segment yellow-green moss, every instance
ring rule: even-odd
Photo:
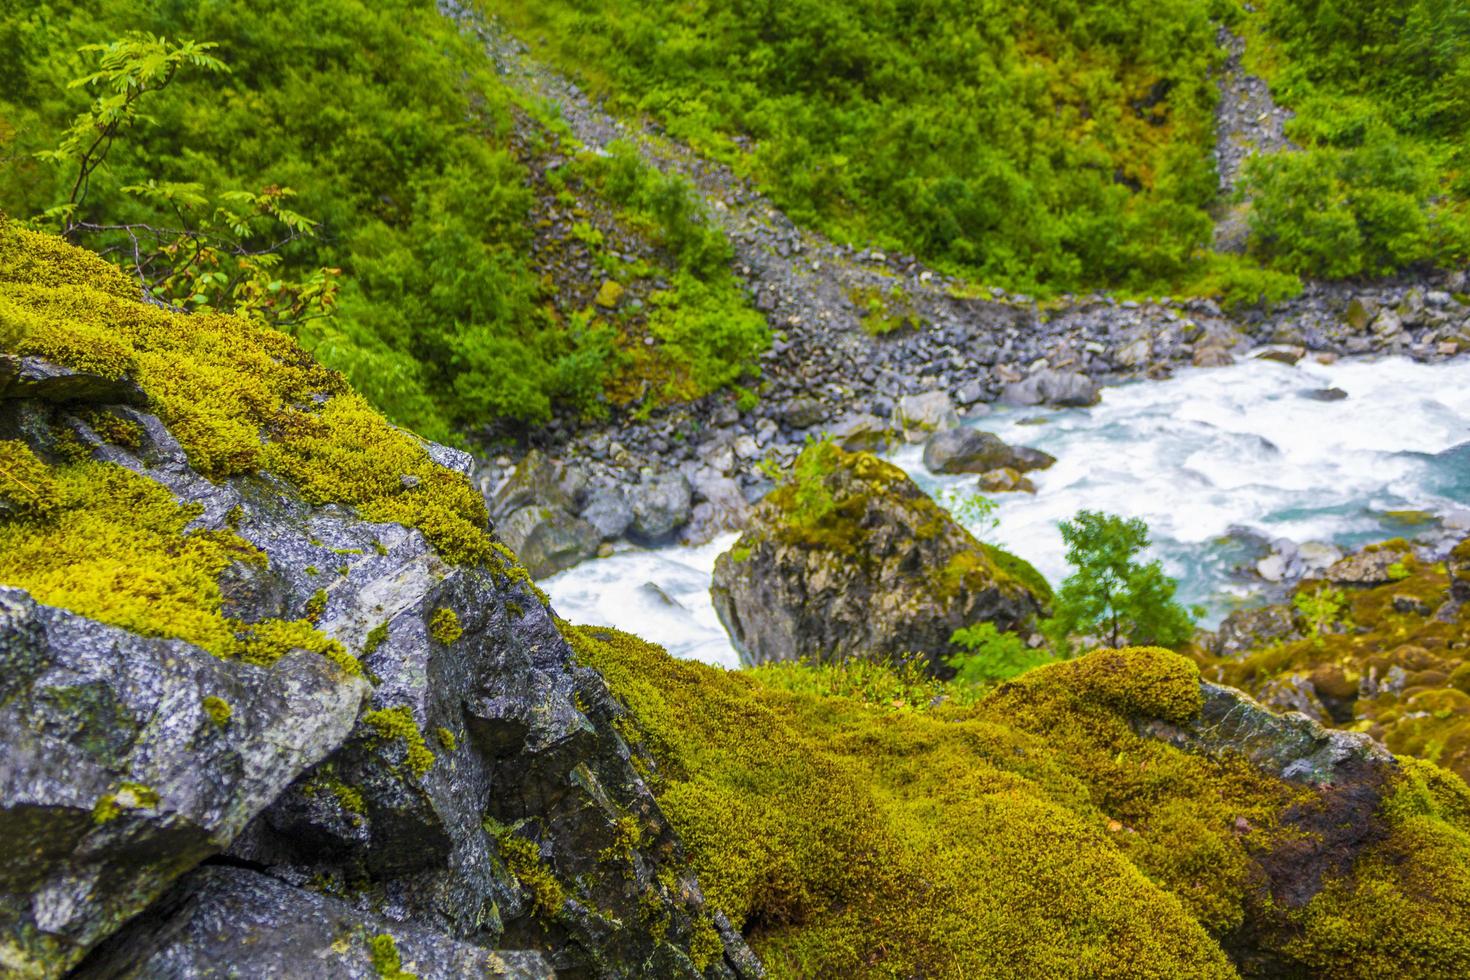
[[[430,618],[429,629],[431,637],[437,642],[446,646],[451,645],[463,634],[463,630],[453,609],[444,607],[435,611]]]
[[[160,801],[159,794],[152,788],[144,784],[124,780],[115,791],[106,794],[99,798],[93,808],[93,821],[99,825],[104,825],[119,817],[125,811],[156,808]]]
[[[559,915],[567,897],[565,888],[541,859],[539,849],[534,842],[518,836],[507,830],[502,830],[497,837],[500,853],[508,869],[531,897],[534,911],[548,920]]]
[[[314,625],[318,623],[326,608],[328,600],[328,595],[325,589],[319,589],[308,598],[305,605],[303,619]]]
[[[105,411],[95,411],[88,414],[86,420],[89,426],[106,442],[135,451],[142,449],[145,434],[142,426],[135,422]]]
[[[488,533],[484,500],[462,475],[435,464],[418,438],[393,426],[285,334],[234,317],[211,314],[181,315],[143,303],[135,287],[102,260],[55,238],[21,229],[0,217],[0,346],[5,352],[39,356],[63,365],[116,379],[130,376],[147,394],[152,406],[182,445],[195,468],[212,478],[265,470],[290,480],[311,503],[352,505],[367,520],[396,522],[420,529],[449,562],[491,562],[498,554]]]
[[[380,740],[387,741],[402,741],[405,751],[405,764],[414,777],[422,778],[432,767],[435,759],[413,717],[411,710],[406,705],[369,711],[362,716],[362,721],[375,731]]]
[[[216,726],[223,728],[231,721],[233,714],[233,708],[228,702],[217,696],[212,695],[202,698],[201,705],[206,714]]]
[[[368,656],[375,652],[388,638],[389,632],[389,621],[384,621],[371,629],[365,637],[362,649],[362,656]]]
[[[0,517],[44,518],[50,515],[61,505],[61,489],[52,477],[47,466],[37,458],[24,443],[12,440],[0,441]]]
[[[369,941],[369,947],[372,967],[378,976],[384,980],[417,980],[417,974],[403,971],[400,954],[392,936],[387,934],[376,934]]]
[[[1158,675],[1138,697],[1123,698],[1110,682],[1110,668],[1081,662],[1077,676],[1092,678],[1088,692],[1059,691],[1063,676],[1029,686],[1009,685],[1012,700],[1025,699],[1037,731],[1013,728],[1004,720],[1021,711],[1020,705],[922,703],[898,712],[884,701],[892,685],[866,684],[881,694],[869,701],[780,690],[771,678],[796,675],[799,667],[755,677],[677,660],[623,633],[583,629],[567,631],[581,661],[599,670],[631,711],[622,724],[627,735],[654,755],[654,792],[687,846],[710,904],[744,929],[774,975],[1078,976],[1232,976],[1223,952],[1187,910],[1187,902],[1151,880],[1130,861],[1094,794],[1142,826],[1122,800],[1143,801],[1136,790],[1115,801],[1105,790],[1114,783],[1149,784],[1158,778],[1182,800],[1220,796],[1207,777],[1212,765],[1140,738],[1109,701],[1182,713],[1185,700],[1178,681],[1192,671],[1147,652],[1129,661]],[[1095,787],[1060,763],[1049,739],[1067,715],[1082,719],[1075,740],[1093,746],[1085,764],[1099,768]],[[1215,837],[1241,848],[1230,829],[1237,801],[1213,802],[1204,820]],[[1183,759],[1194,779],[1181,784],[1168,767],[1139,768],[1151,755]]]
[[[450,729],[441,726],[435,729],[436,737],[443,749],[452,752],[457,749],[457,740],[454,734]]]

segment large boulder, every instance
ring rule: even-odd
[[[8,856],[0,866],[0,963],[11,976],[46,976],[76,961],[88,948],[149,904],[172,880],[205,858],[221,851],[298,776],[334,750],[352,728],[369,685],[313,653],[290,654],[268,667],[225,661],[184,641],[144,637],[35,602],[22,590],[0,588],[0,831]]]
[[[530,505],[516,510],[501,522],[497,529],[502,539],[519,557],[534,579],[544,578],[575,565],[596,555],[602,536],[596,527],[561,510],[546,506]]]
[[[956,428],[937,433],[925,444],[923,458],[925,467],[935,473],[981,473],[1004,468],[1015,469],[1018,473],[1047,468],[1056,461],[1047,453],[1027,447],[1012,447],[992,433],[970,428]]]
[[[1019,406],[1054,405],[1064,407],[1083,407],[1096,404],[1100,399],[1099,387],[1085,374],[1048,368],[1034,372],[1023,380],[1006,385],[1002,393],[1002,401],[1007,404]]]
[[[835,660],[856,656],[878,660],[918,655],[942,672],[953,630],[987,620],[1005,630],[1024,629],[1048,601],[1046,582],[1022,561],[978,542],[897,468],[868,454],[850,454],[826,443],[807,448],[787,479],[758,505],[749,528],[730,551],[717,558],[711,591],[716,611],[743,659],[752,664],[800,659]]]
[[[670,472],[658,476],[647,477],[629,492],[633,518],[627,534],[635,541],[650,545],[664,543],[691,518],[693,493],[689,480],[682,473]]]
[[[78,980],[133,980],[221,976],[282,977],[300,976],[304,964],[314,963],[322,975],[353,980],[377,980],[399,969],[421,980],[457,980],[468,976],[493,980],[551,980],[555,975],[544,955],[533,951],[496,952],[456,940],[427,928],[360,911],[340,899],[297,888],[256,871],[227,866],[202,868],[185,877],[158,903],[99,948],[72,976]]]
[[[878,452],[887,449],[900,435],[893,425],[872,414],[856,413],[843,418],[829,432],[830,437],[841,448],[850,452]]]
[[[622,536],[633,522],[634,517],[633,510],[622,487],[614,485],[592,491],[581,513],[581,519],[595,528],[602,540],[610,540]]]
[[[922,443],[934,433],[958,427],[960,423],[958,414],[948,394],[943,391],[936,390],[919,394],[906,396],[899,400],[893,419],[909,443]]]

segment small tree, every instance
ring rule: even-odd
[[[1115,647],[1124,644],[1175,646],[1190,638],[1193,627],[1190,612],[1173,600],[1177,583],[1165,576],[1157,560],[1143,564],[1137,558],[1149,543],[1147,526],[1141,519],[1130,519],[1085,510],[1059,526],[1068,550],[1065,558],[1075,570],[1056,593],[1054,617],[1047,623],[1047,631],[1060,648],[1075,634],[1096,636]]]
[[[959,683],[973,685],[989,685],[1003,681],[1046,663],[1053,659],[1046,651],[1030,649],[1020,637],[1010,632],[1002,633],[993,622],[983,622],[956,630],[950,638],[950,644],[959,649],[946,660],[957,672],[955,680]]]
[[[290,188],[270,186],[258,192],[228,191],[211,200],[200,183],[149,181],[119,188],[160,216],[157,221],[120,223],[86,215],[88,190],[116,142],[137,125],[151,121],[141,110],[143,103],[169,87],[181,70],[188,68],[211,74],[227,74],[227,66],[211,54],[215,44],[185,40],[174,42],[149,34],[131,33],[109,44],[85,46],[81,52],[97,57],[97,70],[70,83],[72,88],[86,88],[97,93],[88,108],[76,117],[57,148],[38,155],[61,169],[69,189],[67,199],[46,210],[36,221],[77,242],[83,240],[137,277],[147,296],[167,305],[194,310],[213,309],[253,318],[293,333],[303,322],[331,314],[337,298],[339,269],[320,268],[297,280],[282,275],[283,250],[294,241],[316,236],[315,223],[285,206],[293,194]]]

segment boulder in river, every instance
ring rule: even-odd
[[[520,508],[501,521],[497,529],[503,541],[518,554],[533,578],[544,578],[571,567],[595,555],[603,537],[596,527],[559,509],[545,506],[532,505]]]
[[[1002,400],[1007,404],[1019,406],[1052,405],[1063,407],[1084,407],[1096,404],[1100,399],[1099,389],[1096,383],[1086,375],[1079,372],[1045,368],[1034,372],[1023,380],[1009,384],[1003,389]]]
[[[809,658],[826,661],[853,656],[877,660],[920,656],[941,673],[953,630],[981,622],[994,622],[1002,631],[1025,630],[1050,599],[1050,590],[1039,574],[1022,560],[976,540],[898,468],[869,454],[849,454],[827,443],[807,448],[785,481],[758,505],[749,528],[729,551],[717,559],[711,591],[716,611],[744,661],[754,664]]]
[[[667,540],[690,520],[692,509],[692,486],[683,473],[671,472],[654,477],[648,477],[628,492],[634,519],[628,530],[629,537],[643,544],[657,544]]]
[[[935,473],[981,473],[1002,468],[1010,468],[1020,472],[1047,468],[1055,462],[1055,458],[1041,451],[1024,447],[1011,447],[993,433],[971,428],[954,428],[936,434],[925,444],[923,458],[925,467]]]
[[[923,442],[935,433],[958,427],[960,422],[957,412],[948,394],[944,391],[936,390],[914,395],[906,396],[900,399],[894,415],[895,421],[903,433],[905,440],[911,443]]]

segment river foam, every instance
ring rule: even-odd
[[[1254,359],[1226,368],[1181,370],[1169,380],[1104,388],[1102,403],[1092,408],[1063,410],[1007,409],[968,423],[1057,456],[1054,468],[1031,475],[1038,493],[997,495],[999,527],[979,530],[985,538],[1029,560],[1054,583],[1067,574],[1057,523],[1084,508],[1145,519],[1153,533],[1154,553],[1180,582],[1181,599],[1206,606],[1208,626],[1251,591],[1232,571],[1244,556],[1238,543],[1224,538],[1231,527],[1246,527],[1270,537],[1333,543],[1346,548],[1415,530],[1405,527],[1402,511],[1444,514],[1470,506],[1470,358],[1428,366],[1401,357],[1323,365],[1307,360],[1295,366]],[[627,550],[567,571],[543,583],[561,615],[573,621],[607,623],[662,643],[677,655],[735,667],[739,662],[709,604],[708,585],[714,559],[734,537],[697,549]],[[929,491],[974,488],[975,476],[936,477],[923,469],[920,449],[910,446],[891,457]],[[1342,401],[1318,401],[1308,394],[1333,387],[1348,394]]]

